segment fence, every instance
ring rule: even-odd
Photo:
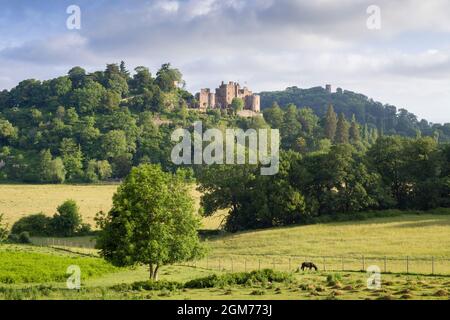
[[[312,256],[308,255],[302,256],[257,255],[236,255],[225,257],[209,257],[202,260],[187,264],[190,266],[219,271],[237,272],[263,269],[268,268],[281,271],[294,271],[298,269],[302,262],[312,262],[317,266],[320,271],[366,271],[369,266],[377,266],[382,273],[430,274],[435,275],[450,275],[450,259],[445,258],[427,257],[398,257],[386,256],[382,257],[366,256]]]
[[[285,255],[237,255],[219,256],[210,256],[202,260],[186,264],[188,266],[197,267],[212,270],[231,272],[237,272],[255,270],[268,268],[281,271],[295,271],[305,261],[312,262],[322,271],[365,271],[370,266],[377,266],[381,272],[386,273],[424,274],[441,275],[450,275],[450,259],[439,257],[415,257],[406,256],[402,257],[384,256],[367,256],[363,255],[341,256]],[[67,249],[75,253],[88,254],[95,254],[95,239],[85,237],[80,239],[48,238],[33,238],[32,241],[34,245],[47,246],[56,248]]]

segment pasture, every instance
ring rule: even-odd
[[[207,258],[190,264],[166,266],[161,269],[160,278],[165,281],[178,282],[177,288],[162,288],[151,290],[135,290],[133,283],[148,280],[148,271],[147,267],[125,268],[115,268],[96,256],[97,252],[93,247],[95,240],[91,237],[63,238],[32,238],[34,245],[0,245],[0,299],[448,299],[450,283],[450,210],[439,209],[434,212],[411,212],[407,214],[367,220],[287,227],[211,236],[205,240],[209,250]],[[22,216],[41,211],[51,216],[59,204],[70,198],[76,200],[85,221],[91,223],[97,211],[110,209],[111,198],[118,185],[0,185],[0,209],[10,225]],[[208,288],[185,288],[183,283],[214,274],[224,275],[268,268],[293,275],[295,281],[287,283],[252,283],[244,285],[225,285]],[[82,273],[82,290],[74,291],[65,288],[66,270],[68,265],[80,265]],[[382,278],[382,287],[376,290],[368,289],[366,283],[368,275],[363,271],[370,265],[379,265]],[[203,219],[203,228],[208,229],[217,229],[226,212],[220,212],[214,217]],[[297,266],[303,261],[312,261],[319,267],[318,271],[296,272]],[[198,209],[200,193],[192,190]]]
[[[0,254],[8,253],[12,256],[23,257],[24,261],[19,263],[13,283],[6,281],[0,282],[0,299],[181,299],[279,299],[312,300],[333,299],[449,299],[450,277],[417,275],[391,274],[382,274],[381,288],[367,288],[367,274],[362,272],[338,272],[312,271],[284,273],[288,279],[276,281],[252,281],[241,284],[228,284],[224,282],[209,286],[197,288],[190,287],[186,283],[198,279],[206,279],[213,275],[223,276],[228,279],[232,274],[222,271],[214,271],[201,268],[175,265],[162,267],[160,278],[163,284],[156,288],[146,288],[148,277],[148,271],[145,267],[131,268],[114,268],[100,259],[81,256],[48,248],[28,246],[3,245]],[[70,290],[65,287],[66,267],[74,263],[80,265],[82,272],[82,286],[81,290]],[[29,261],[35,263],[37,267],[25,266]],[[18,276],[28,269],[28,275]],[[9,264],[20,262],[14,258]],[[41,267],[45,267],[45,274],[41,274]],[[11,265],[6,269],[12,270]],[[7,280],[3,274],[2,279]],[[83,276],[86,272],[89,276]]]

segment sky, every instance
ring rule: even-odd
[[[10,89],[22,80],[31,78],[43,80],[65,74],[72,66],[81,66],[90,71],[104,69],[106,63],[125,61],[130,70],[141,65],[149,67],[154,75],[161,64],[169,62],[183,73],[189,91],[195,92],[204,87],[216,88],[221,81],[238,81],[256,92],[278,90],[291,86],[306,88],[328,84],[364,94],[380,102],[407,109],[421,118],[437,123],[450,122],[450,1],[446,0],[314,0],[156,0],[150,1],[126,0],[0,0],[0,89]],[[67,20],[73,21],[66,9],[73,4],[80,8],[80,29],[67,28]]]

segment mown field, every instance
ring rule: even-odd
[[[220,235],[205,240],[209,250],[207,258],[188,265],[165,266],[159,275],[162,280],[178,282],[176,287],[153,289],[135,289],[131,283],[148,280],[148,271],[146,267],[130,268],[115,268],[97,257],[97,251],[91,248],[95,239],[84,237],[60,239],[48,238],[34,238],[32,242],[45,246],[15,245],[0,245],[0,299],[448,299],[450,284],[450,210],[437,210],[434,214],[419,212],[367,220],[290,227]],[[117,186],[34,186],[2,185],[0,195],[0,209],[11,223],[24,212],[32,213],[42,211],[51,215],[54,210],[44,208],[54,208],[67,198],[78,199],[84,217],[88,221],[101,206],[106,211],[110,205],[109,199]],[[235,272],[246,272],[266,268],[293,275],[293,280],[289,282],[271,283],[247,283],[243,285],[220,285],[209,288],[187,288],[183,285],[189,281],[214,274],[225,275]],[[78,291],[65,289],[66,270],[69,265],[79,265],[82,272],[82,289]],[[382,278],[382,288],[377,290],[368,289],[366,283],[368,275],[364,270],[370,265],[379,265]],[[297,272],[298,265],[305,260],[313,261],[318,267],[318,271]],[[215,217],[204,221],[204,228],[216,229],[221,218]],[[90,194],[83,202],[83,194]],[[39,191],[42,187],[45,193]]]
[[[71,199],[75,200],[79,206],[84,221],[95,227],[94,219],[97,212],[102,211],[108,211],[112,205],[112,196],[117,191],[118,184],[92,185],[44,185],[0,184],[0,214],[2,212],[7,223],[11,225],[20,218],[28,215],[42,212],[50,217],[56,212],[56,208],[66,200]],[[224,211],[212,217],[203,219],[203,228],[208,229],[216,229],[222,222]],[[196,206],[198,209],[200,196],[199,192],[193,187],[192,194],[196,201]]]

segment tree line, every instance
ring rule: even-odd
[[[257,166],[244,165],[226,166],[214,166],[198,168],[198,180],[203,193],[202,202],[204,214],[208,216],[221,209],[229,209],[229,214],[225,222],[225,228],[232,232],[243,230],[312,222],[316,217],[346,215],[350,217],[358,212],[369,210],[400,209],[413,209],[426,210],[441,207],[450,207],[450,145],[438,145],[434,139],[427,137],[417,139],[394,136],[382,136],[366,151],[359,151],[349,143],[339,143],[332,145],[328,151],[309,153],[304,155],[292,150],[282,152],[279,175],[271,176],[261,176]]]
[[[410,137],[414,138],[418,135],[435,137],[441,142],[450,142],[450,123],[443,124],[435,123],[431,123],[424,119],[419,120],[417,116],[405,109],[375,101],[362,94],[338,88],[336,92],[331,93],[321,87],[316,87],[307,89],[303,89],[296,87],[288,87],[285,91],[261,92],[261,106],[263,110],[271,107],[274,102],[278,102],[283,108],[292,103],[300,108],[308,106],[320,117],[326,116],[328,106],[333,104],[335,111],[339,114],[343,113],[350,120],[354,115],[356,119],[363,126],[367,125],[369,129],[375,128],[381,135],[397,135]]]

